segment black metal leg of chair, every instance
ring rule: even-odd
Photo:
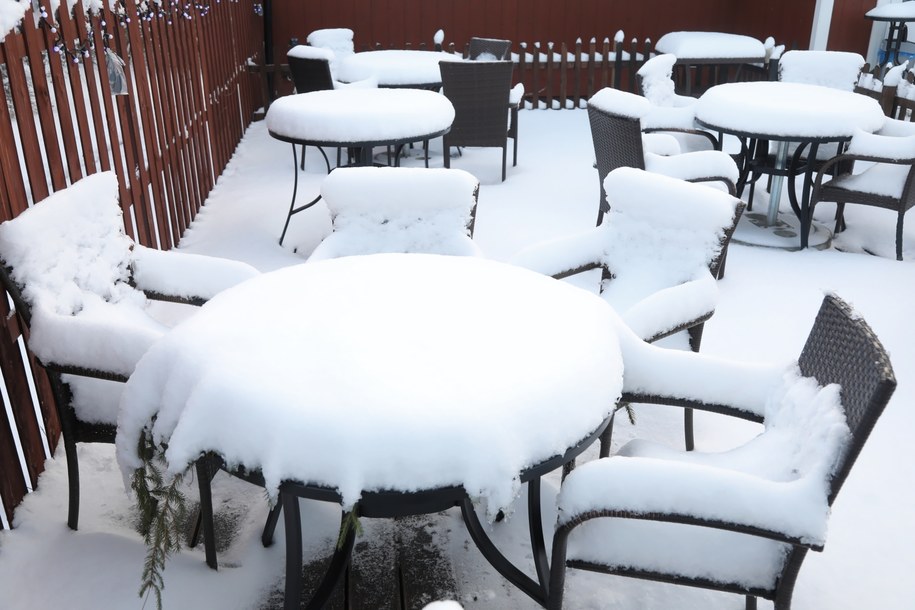
[[[200,498],[200,517],[203,526],[205,555],[207,565],[214,570],[218,569],[215,540],[215,531],[213,513],[210,466],[209,465],[209,457],[205,456],[198,459],[195,464]]]
[[[78,526],[80,502],[80,483],[77,451],[75,442],[69,441],[65,437],[64,441],[68,475],[68,527],[73,530],[78,530]]]
[[[281,492],[280,501],[283,510],[286,542],[286,576],[284,606],[284,610],[294,610],[298,608],[302,589],[302,548],[300,514],[298,502],[299,498],[293,494]]]
[[[429,168],[429,140],[423,140],[423,150],[424,162],[425,168]]]
[[[279,500],[276,505],[272,507],[268,515],[261,538],[262,544],[265,548],[273,546],[275,529],[282,509],[282,504]]]
[[[507,141],[502,148],[502,181],[504,182],[506,178],[507,151]]]
[[[542,588],[547,590],[549,579],[549,562],[546,549],[543,531],[541,493],[541,481],[538,477],[528,482],[528,506],[529,530],[533,557],[538,579]]]

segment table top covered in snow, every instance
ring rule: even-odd
[[[596,430],[614,409],[622,389],[622,359],[617,330],[621,323],[612,308],[597,295],[520,267],[474,257],[415,254],[375,254],[301,264],[261,275],[218,295],[149,350],[133,374],[125,391],[119,430],[125,448],[155,414],[154,435],[168,441],[168,466],[179,471],[206,451],[217,451],[228,462],[262,470],[269,491],[287,479],[338,490],[345,505],[357,501],[363,491],[388,490],[411,492],[461,485],[471,497],[486,498],[490,507],[506,507],[520,490],[519,473],[572,449]]]
[[[721,32],[682,31],[666,33],[660,38],[655,46],[656,51],[660,53],[670,53],[676,56],[681,63],[696,63],[698,59],[706,62],[713,61],[717,63],[748,62],[761,62],[765,60],[766,52],[763,42],[749,36]]]
[[[877,131],[885,122],[885,115],[876,100],[856,93],[809,84],[772,81],[725,83],[711,88],[701,96],[695,105],[695,116],[698,122],[709,128],[739,135],[786,141],[843,141],[851,138],[857,129],[869,132]]]
[[[354,146],[394,144],[421,140],[446,133],[454,120],[454,107],[446,97],[434,92],[415,89],[381,89],[346,88],[311,92],[281,97],[270,105],[266,118],[267,129],[274,138],[295,143],[335,146]]]
[[[442,79],[439,67],[439,61],[464,61],[460,55],[445,52],[416,50],[379,50],[356,53],[342,58],[339,64],[337,77],[343,82],[353,82],[372,77],[376,78],[380,87],[415,87],[426,88],[441,85]]]

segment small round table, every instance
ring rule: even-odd
[[[291,217],[317,203],[321,195],[301,206],[295,208],[299,162],[296,152],[296,145],[344,147],[356,150],[356,165],[372,165],[372,147],[377,146],[391,146],[400,147],[407,143],[431,139],[449,132],[455,115],[454,107],[448,99],[435,92],[411,89],[378,89],[346,88],[311,92],[283,97],[272,103],[265,118],[269,134],[274,138],[292,144],[293,152],[294,187],[290,207],[279,241],[282,245]]]
[[[866,18],[876,22],[889,22],[888,30],[885,62],[894,64],[898,62],[898,56],[901,45],[905,38],[906,23],[915,21],[915,1],[879,5],[869,10],[865,14]]]
[[[769,226],[776,225],[783,178],[788,175],[792,182],[802,166],[800,161],[805,150],[809,162],[803,165],[804,180],[800,205],[793,188],[789,189],[789,199],[800,223],[800,247],[806,249],[811,225],[808,207],[817,150],[821,143],[846,143],[858,128],[869,133],[878,130],[885,122],[885,115],[875,99],[849,92],[808,84],[766,81],[734,83],[714,86],[701,96],[695,105],[696,121],[704,127],[754,141],[769,140],[778,143],[767,220]],[[789,165],[787,152],[789,142],[800,143]],[[745,166],[742,175],[749,170]]]
[[[170,470],[178,473],[210,451],[232,466],[258,472],[271,495],[280,490],[287,535],[286,606],[298,608],[302,569],[298,497],[339,502],[362,517],[392,517],[437,512],[458,505],[475,544],[501,574],[541,604],[545,603],[549,570],[540,513],[540,476],[576,458],[605,428],[622,392],[623,361],[617,331],[622,323],[612,308],[597,295],[531,271],[483,258],[417,254],[375,254],[301,264],[258,276],[218,295],[149,349],[133,374],[123,394],[119,454],[123,470],[135,467],[137,441],[144,425],[169,446],[165,455]],[[536,581],[500,554],[478,520],[474,501],[483,501],[491,517],[514,500],[526,483]],[[345,568],[353,543],[350,528],[326,578],[329,590]]]
[[[460,55],[436,51],[410,50],[379,50],[358,53],[346,56],[338,67],[338,78],[344,82],[353,82],[370,77],[376,77],[380,88],[413,88],[437,90],[442,86],[442,80],[439,68],[439,61],[464,61]]]

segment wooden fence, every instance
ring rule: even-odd
[[[625,42],[620,32],[612,42],[608,37],[599,42],[594,38],[585,44],[580,38],[572,44],[562,43],[522,42],[511,50],[516,67],[513,83],[523,83],[525,90],[523,108],[545,109],[583,108],[587,99],[602,88],[609,86],[639,94],[636,73],[643,63],[654,54],[651,39],[640,41],[635,38]],[[769,66],[726,64],[709,64],[701,66],[678,66],[674,76],[680,93],[690,92],[695,97],[712,85],[735,79],[739,67],[741,80],[762,80],[772,78]],[[262,72],[264,96],[272,98],[293,92],[287,64],[280,64],[265,66],[251,66],[252,71]],[[362,51],[390,48],[413,48],[411,44],[383,46],[380,42],[372,46],[365,46]],[[468,45],[461,50],[451,43],[441,50],[468,56]],[[428,48],[424,42],[415,47],[423,51]],[[301,42],[293,39],[288,43],[292,46]]]
[[[248,1],[189,5],[166,0],[159,4],[120,0],[114,13],[106,2],[100,12],[85,13],[81,1],[74,4],[72,15],[63,10],[53,15],[48,0],[42,0],[39,12],[28,10],[20,28],[7,34],[0,45],[0,62],[5,98],[0,105],[0,221],[14,217],[32,204],[88,174],[110,170],[118,175],[126,231],[140,244],[165,249],[174,246],[205,200],[262,101],[257,79],[244,68],[248,63],[262,61],[263,23]],[[3,330],[0,334],[0,390],[3,402],[0,412],[0,525],[10,527],[13,509],[36,483],[46,457],[54,453],[60,432],[48,385],[40,368],[25,353],[18,329],[9,317],[8,300],[0,299]],[[108,71],[118,61],[112,53],[123,59],[123,94],[116,95],[120,73]]]

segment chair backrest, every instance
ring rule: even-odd
[[[599,91],[588,100],[588,113],[601,194],[601,210],[605,212],[608,208],[607,198],[604,182],[611,171],[620,167],[645,168],[643,143],[640,120],[651,110],[651,103],[641,96],[607,87]]]
[[[470,60],[482,60],[486,61],[503,60],[511,60],[511,40],[474,37],[471,37],[469,44],[468,56]]]
[[[118,203],[118,183],[114,172],[100,172],[86,177],[29,208],[14,219],[6,221],[0,225],[0,257],[12,281],[20,287],[23,301],[33,309],[39,306],[60,315],[74,315],[98,301],[115,302],[134,299],[146,300],[142,293],[130,285],[130,263],[133,241],[125,234],[121,209]]]
[[[897,86],[893,99],[891,109],[887,116],[904,121],[913,121],[915,116],[915,74],[911,71],[906,71]]]
[[[355,53],[353,38],[355,33],[348,28],[328,28],[311,31],[305,39],[309,46],[327,49],[333,52],[334,56],[331,60],[331,72],[336,75],[336,64],[348,55]]]
[[[779,81],[812,84],[849,91],[853,91],[865,62],[863,57],[859,54],[850,52],[830,51],[792,50],[781,55],[778,67]]]
[[[333,231],[315,250],[309,260],[315,260],[351,255],[390,252],[414,252],[461,255],[478,255],[479,251],[472,239],[479,184],[476,178],[462,170],[437,168],[353,167],[334,169],[322,183],[321,194],[331,214]]]
[[[610,209],[601,226],[606,232],[604,247],[612,274],[649,272],[660,285],[672,286],[696,277],[708,269],[715,275],[720,258],[728,243],[745,204],[727,193],[643,170],[623,167],[612,171],[604,181],[610,200]]]
[[[802,375],[814,378],[822,385],[835,383],[841,385],[841,401],[852,437],[850,446],[837,465],[830,483],[829,504],[833,502],[875,424],[895,390],[896,380],[889,358],[884,348],[867,323],[844,302],[833,295],[827,295],[823,301],[798,362]]]
[[[447,145],[462,146],[506,146],[508,130],[508,113],[513,64],[507,61],[483,61],[461,62],[441,61],[440,66],[444,94],[454,106],[455,116],[450,132],[444,136]]]
[[[287,59],[295,87],[297,93],[305,93],[314,91],[327,90],[335,88],[330,65],[334,58],[334,53],[328,49],[303,45],[296,45],[287,51]]]
[[[640,93],[653,104],[660,106],[674,106],[677,95],[675,91],[675,84],[672,77],[674,65],[678,59],[675,55],[668,53],[657,55],[647,60],[637,72],[637,79]]]

